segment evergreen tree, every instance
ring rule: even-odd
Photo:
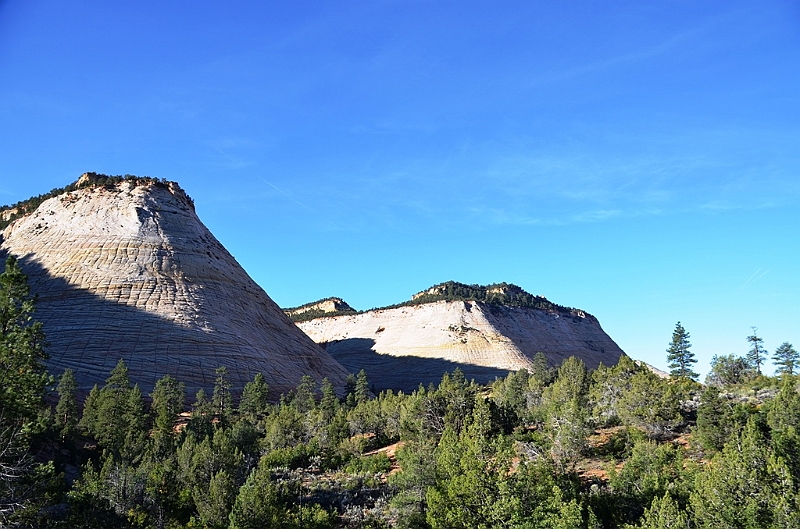
[[[702,393],[701,402],[697,411],[697,415],[695,436],[706,450],[713,452],[721,451],[725,444],[731,436],[736,425],[732,419],[733,413],[733,406],[729,401],[721,396],[718,387],[711,385]]]
[[[70,438],[74,435],[78,422],[79,417],[78,408],[76,397],[77,383],[72,369],[66,369],[60,378],[57,388],[59,399],[56,408],[55,425],[59,430],[62,441]]]
[[[602,364],[592,373],[592,381],[589,393],[590,407],[595,425],[613,425],[619,422],[619,403],[621,398],[631,387],[631,378],[640,371],[648,369],[644,366],[636,364],[629,356],[622,355],[615,367],[607,367]]]
[[[657,438],[669,432],[680,423],[681,419],[679,404],[679,399],[676,394],[676,386],[661,378],[648,369],[636,372],[630,379],[630,388],[621,395],[617,405],[619,417],[624,424],[644,429],[650,438]]]
[[[212,403],[215,415],[223,427],[229,424],[233,407],[231,391],[231,384],[229,380],[226,367],[222,366],[215,370],[216,375],[215,384],[212,396]]]
[[[553,371],[548,364],[547,358],[544,352],[539,351],[534,354],[532,362],[532,368],[530,374],[531,378],[542,388],[550,384],[553,378]]]
[[[641,517],[644,511],[654,501],[668,492],[675,498],[687,500],[691,486],[686,480],[684,473],[684,462],[682,449],[674,447],[668,443],[660,444],[647,440],[638,440],[634,444],[624,465],[620,470],[610,469],[609,483],[615,494],[614,515],[619,522],[633,522]]]
[[[789,342],[783,342],[776,350],[772,357],[773,362],[776,367],[776,373],[779,374],[793,375],[796,367],[800,362],[800,353],[797,352]]]
[[[588,416],[587,409],[588,377],[584,362],[573,356],[564,361],[560,367],[555,381],[544,390],[542,408],[545,418],[545,429],[550,441],[550,455],[562,471],[573,465],[586,446],[586,437],[588,433]]]
[[[261,529],[269,527],[282,527],[286,519],[286,512],[279,500],[277,488],[270,478],[270,467],[263,460],[247,479],[244,485],[240,488],[229,517],[230,523],[230,529]]]
[[[370,396],[369,384],[366,373],[364,369],[361,369],[357,375],[356,379],[356,383],[354,392],[356,404],[359,404],[368,400]]]
[[[127,366],[121,358],[107,380],[105,386],[96,393],[95,398],[84,403],[84,416],[89,419],[84,423],[88,431],[102,447],[126,464],[139,456],[143,450],[147,432],[146,418],[141,392],[138,385],[131,387]]]
[[[319,407],[321,412],[323,421],[329,423],[337,413],[339,408],[339,402],[336,396],[334,388],[330,381],[327,377],[322,380],[321,388],[322,396]]]
[[[82,413],[78,425],[83,432],[83,433],[91,435],[91,433],[96,427],[98,415],[98,403],[100,391],[97,384],[95,384],[84,401]]]
[[[346,377],[345,388],[345,400],[355,393],[356,381],[356,377],[351,373]]]
[[[292,401],[292,405],[300,414],[305,414],[314,409],[316,402],[316,382],[312,376],[304,375],[301,379],[300,383],[296,389],[294,397]]]
[[[502,497],[502,490],[507,487],[506,482],[511,461],[511,453],[507,444],[497,448],[486,435],[485,412],[478,410],[487,406],[476,403],[475,412],[468,424],[459,435],[447,426],[436,451],[436,485],[428,489],[426,497],[428,505],[427,520],[432,528],[487,528],[497,527],[510,518],[513,504]]]
[[[123,359],[119,359],[117,364],[112,370],[103,389],[109,392],[117,392],[126,391],[132,388],[130,381],[129,371]]]
[[[404,527],[425,527],[425,520],[427,509],[426,493],[429,488],[436,485],[435,461],[436,449],[436,443],[425,441],[419,442],[409,442],[399,447],[396,455],[401,471],[390,475],[390,483],[398,489],[398,493],[392,498],[392,505],[401,515]]]
[[[220,529],[227,528],[229,523],[228,516],[235,499],[236,490],[233,478],[224,468],[215,473],[211,478],[208,484],[208,493],[196,501],[196,505],[200,519],[207,527],[214,529]]]
[[[794,483],[784,460],[773,453],[759,426],[754,419],[750,419],[744,429],[726,444],[722,452],[716,454],[704,472],[698,473],[690,500],[697,528],[721,528],[798,527],[797,495],[794,489]]]
[[[151,413],[153,415],[154,437],[160,451],[169,449],[173,438],[175,437],[174,426],[177,417],[183,410],[185,399],[185,385],[169,375],[166,375],[157,381],[153,391],[150,396],[152,400]]]
[[[689,517],[685,509],[682,509],[678,503],[674,501],[668,492],[663,497],[653,499],[651,506],[645,512],[638,526],[644,529],[682,529],[690,527],[689,521]]]
[[[752,367],[746,358],[730,354],[720,356],[714,355],[711,362],[711,369],[706,378],[706,384],[713,385],[721,387],[741,384],[751,379],[755,374]]]
[[[201,388],[196,392],[195,401],[192,405],[192,411],[190,420],[187,426],[188,430],[194,433],[198,440],[213,435],[213,427],[214,409],[212,404],[208,399],[205,391]]]
[[[747,358],[750,364],[755,370],[757,375],[762,375],[761,366],[764,362],[766,353],[763,346],[763,339],[757,336],[757,327],[752,327],[753,334],[747,337],[747,341],[750,342],[750,350],[748,351]]]
[[[245,384],[239,405],[239,414],[254,423],[258,418],[263,416],[267,411],[269,392],[269,387],[265,381],[262,373],[256,373],[253,380]]]
[[[775,398],[766,405],[768,407],[767,422],[770,428],[770,436],[772,445],[777,455],[784,459],[791,471],[795,483],[800,484],[800,395],[796,390],[794,380],[788,377],[783,382],[782,386]]]
[[[669,364],[671,376],[681,378],[696,380],[699,375],[691,369],[693,364],[697,362],[693,354],[690,350],[691,346],[689,339],[690,335],[678,321],[673,332],[672,339],[667,350],[668,354],[667,360]]]
[[[45,388],[51,380],[42,361],[47,358],[44,349],[45,341],[41,323],[33,321],[35,298],[31,297],[27,279],[14,257],[10,256],[6,261],[4,271],[0,276],[0,526],[4,525],[5,516],[24,507],[33,488],[26,487],[24,483],[36,466],[28,453],[33,434],[43,430],[44,398]]]

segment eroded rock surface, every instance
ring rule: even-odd
[[[200,388],[212,390],[216,367],[226,366],[234,390],[240,390],[258,371],[263,373],[274,397],[295,387],[305,373],[319,380],[326,376],[340,388],[348,372],[300,331],[243,269],[195,215],[193,203],[175,183],[135,183],[126,181],[112,186],[85,188],[45,200],[34,213],[15,221],[3,231],[0,251],[15,253],[30,281],[32,292],[38,295],[36,319],[43,322],[49,344],[49,369],[58,376],[66,367],[74,369],[82,391],[103,383],[120,357],[129,365],[132,380],[148,393],[158,378],[168,373],[186,384],[191,397]]]
[[[438,301],[419,305],[375,310],[355,315],[324,317],[298,323],[299,327],[318,343],[325,345],[329,353],[353,373],[364,368],[378,390],[389,388],[407,391],[415,389],[419,383],[437,382],[443,373],[458,367],[469,377],[484,383],[519,368],[531,368],[534,355],[543,351],[551,366],[556,366],[570,356],[579,357],[590,367],[616,364],[623,351],[602,329],[596,318],[577,310],[562,312],[484,303],[476,301]]]

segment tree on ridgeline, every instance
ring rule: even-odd
[[[706,384],[720,387],[737,385],[746,382],[754,376],[754,371],[747,358],[731,354],[719,356],[715,355],[711,361],[711,369],[706,378]]]
[[[678,321],[673,332],[672,339],[667,350],[669,366],[671,370],[670,375],[674,377],[695,380],[699,377],[698,373],[694,372],[691,368],[693,364],[697,362],[691,349],[691,344],[689,340],[690,335]]]
[[[750,342],[750,349],[747,355],[748,360],[755,370],[757,375],[761,375],[761,365],[764,364],[766,352],[763,345],[763,339],[757,335],[757,327],[752,327],[753,334],[747,337],[747,341]]]
[[[783,342],[776,350],[772,357],[773,362],[776,367],[776,374],[785,374],[790,376],[793,375],[796,367],[800,362],[800,353],[797,352],[789,342]]]

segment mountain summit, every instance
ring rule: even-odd
[[[335,386],[343,387],[347,371],[299,330],[198,219],[193,202],[176,183],[146,178],[109,178],[88,172],[75,184],[5,210],[2,219],[10,224],[2,231],[0,258],[9,253],[16,255],[38,300],[35,318],[43,323],[49,344],[49,368],[56,376],[66,367],[74,370],[82,391],[102,384],[121,357],[129,367],[131,380],[148,393],[158,379],[167,373],[185,383],[191,396],[200,388],[213,389],[216,368],[225,366],[233,391],[239,391],[258,372],[262,372],[274,397],[295,388],[304,374],[319,380],[327,376]]]
[[[437,381],[444,372],[459,368],[469,377],[483,383],[521,368],[532,368],[535,354],[542,351],[551,367],[571,356],[579,357],[590,367],[615,364],[624,352],[603,330],[595,317],[581,310],[558,305],[541,296],[532,295],[515,285],[503,283],[485,286],[464,284],[450,281],[419,292],[408,301],[389,307],[350,314],[318,314],[316,318],[295,317],[298,326],[352,372],[365,369],[378,390],[389,388],[410,391],[419,385]]]

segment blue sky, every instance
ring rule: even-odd
[[[664,368],[667,345],[677,320],[691,333],[699,371],[705,372],[713,354],[745,354],[751,326],[757,326],[770,352],[785,340],[800,346],[800,5],[795,2],[468,2],[65,2],[0,0],[0,203],[10,203],[71,183],[83,172],[150,175],[178,181],[195,200],[199,216],[261,286],[283,307],[335,295],[362,309],[399,302],[430,285],[451,279],[468,283],[512,282],[555,302],[590,311],[628,354]]]

